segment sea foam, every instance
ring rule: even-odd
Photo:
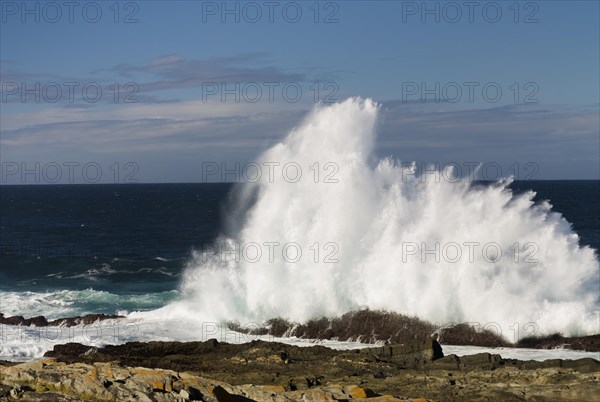
[[[509,190],[510,177],[487,187],[464,180],[447,180],[451,173],[421,177],[409,173],[411,167],[389,158],[376,160],[373,155],[379,105],[356,97],[330,106],[319,106],[281,142],[264,152],[257,161],[264,166],[293,166],[303,174],[262,175],[255,183],[243,183],[235,192],[238,204],[229,211],[236,219],[228,235],[217,240],[214,250],[199,250],[185,272],[181,285],[182,299],[147,315],[151,317],[166,317],[187,320],[255,322],[277,317],[301,322],[319,316],[338,316],[346,312],[366,308],[394,311],[439,323],[468,322],[500,332],[512,341],[527,335],[560,332],[567,337],[600,332],[597,300],[599,265],[594,249],[581,245],[570,224],[546,202],[534,204],[532,191],[516,196]],[[282,248],[294,243],[292,258]],[[303,258],[296,259],[299,249]]]

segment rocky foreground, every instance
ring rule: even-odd
[[[300,347],[277,343],[258,341],[237,345],[210,340],[205,342],[134,342],[100,349],[74,343],[55,346],[45,360],[18,364],[4,363],[0,367],[0,400],[55,401],[103,400],[144,401],[297,401],[350,401],[368,398],[373,401],[420,400],[461,401],[482,400],[515,401],[525,400],[548,401],[571,400],[600,401],[600,362],[594,359],[535,361],[520,361],[486,353],[460,357],[454,355],[444,356],[439,344],[433,339],[351,351],[337,351],[322,346]]]

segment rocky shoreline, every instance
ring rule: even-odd
[[[310,339],[354,341],[365,343],[403,343],[418,339],[424,339],[434,333],[438,334],[441,343],[451,345],[545,349],[561,348],[592,352],[600,352],[600,334],[577,337],[564,337],[560,334],[525,337],[514,343],[509,342],[493,329],[495,325],[472,325],[465,323],[455,323],[443,325],[436,325],[418,318],[392,312],[376,310],[361,310],[347,313],[339,317],[312,319],[305,323],[294,323],[280,318],[268,320],[261,328],[246,328],[230,322],[229,327],[234,330],[254,335],[270,335],[278,337],[294,337]]]
[[[272,342],[256,341],[243,344],[221,343],[214,339],[204,342],[136,342],[100,348],[74,343],[56,346],[46,354],[46,360],[17,364],[4,362],[0,367],[0,400],[57,401],[95,400],[168,401],[235,401],[358,400],[367,398],[376,401],[419,400],[462,401],[466,400],[539,401],[575,400],[600,401],[600,362],[594,359],[533,361],[503,359],[500,355],[485,353],[459,357],[453,355],[443,356],[442,347],[431,337],[423,341],[346,351],[333,350],[323,346],[301,347]]]
[[[600,334],[577,337],[563,337],[560,333],[546,336],[535,336],[523,338],[513,344],[494,331],[463,323],[457,323],[440,327],[415,317],[411,317],[396,313],[376,310],[362,310],[347,313],[337,318],[322,318],[310,320],[305,323],[295,323],[279,318],[268,320],[261,328],[254,325],[247,327],[234,322],[227,323],[229,329],[251,335],[270,335],[276,337],[293,337],[318,340],[334,340],[367,343],[383,343],[396,344],[408,342],[417,339],[425,339],[434,333],[438,334],[440,342],[444,344],[489,347],[505,347],[543,349],[561,348],[592,352],[600,352]],[[35,327],[89,325],[105,320],[126,318],[118,315],[97,314],[48,320],[43,316],[28,318],[21,316],[6,316],[0,312],[0,324],[18,326],[37,326]]]
[[[37,316],[29,318],[25,318],[22,316],[13,316],[5,317],[3,313],[0,313],[0,324],[18,326],[34,326],[38,327],[57,326],[64,326],[69,327],[79,325],[89,325],[104,320],[126,318],[118,315],[96,314],[90,314],[82,316],[64,318],[60,318],[52,320],[47,320],[45,316]]]

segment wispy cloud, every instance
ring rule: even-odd
[[[134,64],[123,64],[91,71],[89,75],[84,77],[64,76],[39,72],[26,71],[14,63],[0,60],[1,82],[0,95],[2,102],[14,104],[32,102],[36,103],[63,104],[70,108],[73,104],[85,104],[89,107],[97,105],[115,103],[113,94],[118,90],[122,97],[129,95],[137,103],[162,103],[179,101],[171,97],[158,96],[157,91],[187,90],[214,83],[246,84],[251,83],[303,83],[308,79],[306,74],[301,72],[288,72],[269,64],[268,55],[263,53],[254,53],[236,56],[201,59],[187,59],[174,54],[160,56],[145,62]],[[23,102],[21,94],[27,89],[31,90],[36,85],[44,86],[59,84],[61,95],[56,98],[54,88],[49,87],[48,94],[42,94],[40,101],[36,101],[32,95],[28,95]],[[91,102],[82,95],[82,87],[91,84],[99,87],[105,95],[99,98],[98,102]],[[115,81],[123,87],[115,89]],[[77,84],[73,91],[70,86]],[[96,93],[92,87],[92,97]]]
[[[446,110],[434,105],[407,105],[400,102],[389,102],[384,105],[377,149],[379,156],[391,155],[405,161],[415,160],[441,163],[456,162],[495,162],[508,166],[514,163],[525,163],[532,162],[541,167],[537,178],[572,178],[573,172],[579,172],[580,177],[598,178],[598,150],[600,146],[600,118],[594,105],[579,108],[558,106],[514,105],[468,110]]]
[[[283,136],[288,129],[300,123],[301,117],[309,108],[284,103],[258,104],[191,101],[177,103],[138,105],[102,110],[70,109],[55,108],[9,116],[3,123],[2,144],[8,147],[59,146],[78,147],[103,152],[123,151],[123,144],[135,144],[135,152],[163,147],[169,148],[186,147],[196,148],[245,147],[250,140],[254,145],[270,143]],[[379,153],[434,160],[441,158],[478,157],[493,159],[509,159],[518,155],[534,160],[549,158],[555,154],[570,150],[580,157],[598,149],[598,135],[599,119],[593,108],[580,110],[518,105],[472,110],[440,110],[423,105],[420,111],[416,111],[415,106],[391,101],[384,103],[377,145]]]
[[[170,104],[135,105],[114,110],[57,109],[34,112],[14,117],[3,124],[1,143],[5,151],[24,154],[23,149],[44,147],[52,154],[52,149],[77,151],[81,150],[103,153],[125,152],[134,153],[175,149],[211,149],[217,152],[230,148],[251,149],[257,150],[262,145],[269,145],[299,121],[304,110],[299,111],[285,105],[255,105],[212,103],[194,101]]]
[[[161,56],[153,59],[148,62],[139,64],[121,64],[107,70],[114,72],[123,77],[135,79],[139,74],[149,74],[160,79],[144,83],[140,83],[141,88],[148,91],[155,90],[196,87],[206,82],[222,81],[227,82],[264,82],[269,81],[274,82],[301,81],[307,79],[303,73],[289,73],[273,66],[264,65],[268,59],[268,55],[263,53],[253,53],[244,55],[206,59],[186,59],[174,54]]]

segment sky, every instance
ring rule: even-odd
[[[0,1],[0,184],[205,182],[203,170],[208,162],[228,167],[252,163],[260,153],[285,137],[318,104],[327,104],[358,96],[372,98],[382,106],[374,159],[388,156],[404,162],[416,161],[417,166],[483,166],[484,180],[513,175],[517,179],[600,179],[600,10],[598,1],[226,1]]]

